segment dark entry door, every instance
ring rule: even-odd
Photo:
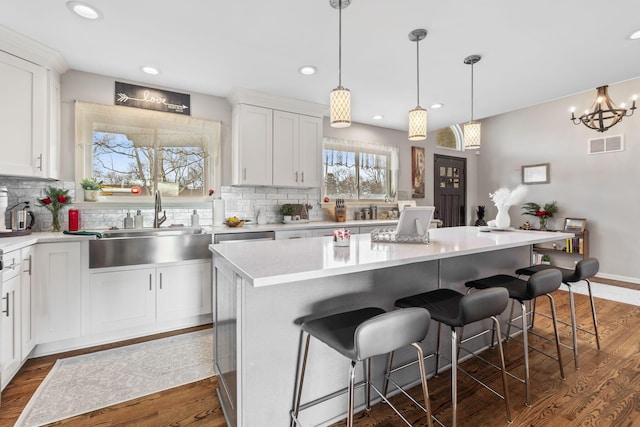
[[[466,158],[460,158],[435,154],[434,159],[434,191],[435,217],[443,221],[443,226],[448,227],[465,225],[466,197]]]

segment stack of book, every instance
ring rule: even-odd
[[[567,238],[565,242],[565,252],[570,253],[583,254],[584,248],[584,239],[580,237],[574,237],[572,238]]]

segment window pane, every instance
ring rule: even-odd
[[[160,151],[161,161],[161,167],[159,173],[159,188],[164,195],[171,196],[185,196],[192,197],[196,196],[200,197],[204,196],[205,186],[204,177],[206,154],[204,150],[200,147],[179,146],[175,147],[164,146]]]
[[[130,189],[135,186],[140,187],[143,195],[149,195],[153,193],[153,188],[151,175],[154,151],[152,147],[146,146],[138,146],[125,135],[117,133],[101,132],[93,131],[93,176],[103,183],[103,195],[134,196]]]
[[[326,188],[326,196],[333,198],[358,199],[357,187],[356,160],[356,153],[347,151],[337,150],[325,149],[323,153],[324,179]]]
[[[388,156],[378,154],[360,153],[359,185],[360,191],[360,199],[384,199],[387,194],[388,189],[387,185],[388,181],[388,177],[389,161]]]

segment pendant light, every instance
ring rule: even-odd
[[[464,59],[464,63],[471,66],[471,120],[464,125],[464,137],[465,149],[476,149],[480,148],[481,142],[481,123],[477,122],[473,120],[473,106],[474,86],[473,65],[480,61],[481,57],[480,55],[470,55]]]
[[[425,38],[427,34],[426,29],[417,29],[410,32],[408,37],[411,42],[416,42],[417,62],[417,106],[413,109],[409,111],[409,122],[408,139],[412,141],[422,140],[426,139],[427,133],[427,110],[421,107],[419,101],[420,88],[419,83],[419,42]]]
[[[350,90],[342,86],[341,81],[341,43],[342,25],[341,23],[342,9],[348,7],[351,0],[330,0],[330,5],[339,10],[339,83],[337,87],[330,92],[330,123],[331,127],[342,128],[351,126],[351,116],[350,112],[351,106],[351,102]]]

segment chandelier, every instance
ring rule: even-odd
[[[571,112],[571,119],[575,125],[583,124],[589,128],[600,132],[604,132],[620,122],[623,118],[632,116],[636,108],[636,96],[633,97],[633,102],[632,107],[628,110],[625,108],[616,106],[608,95],[608,85],[597,87],[597,95],[595,100],[590,109],[585,111],[585,113],[579,117],[575,117],[574,111]]]

